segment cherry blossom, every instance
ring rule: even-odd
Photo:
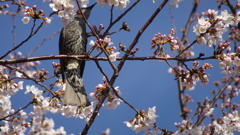
[[[116,53],[111,53],[109,56],[110,61],[112,62],[116,61],[117,57],[119,57],[120,53],[121,52],[114,52]]]
[[[24,24],[28,24],[30,20],[30,18],[25,16],[26,17],[23,17],[22,21]]]
[[[126,8],[127,6],[130,2],[130,0],[97,0],[97,3],[101,6],[105,6],[103,5],[108,4],[110,6],[114,5],[116,7],[122,9]]]
[[[149,131],[150,130],[154,130],[152,131],[157,130],[159,133],[159,130],[154,128],[154,125],[156,121],[157,116],[158,117],[155,113],[156,113],[156,107],[154,106],[155,107],[149,108],[146,112],[143,110],[141,110],[133,119],[129,121],[125,121],[126,126],[130,128],[137,133],[141,131],[146,131],[147,134]]]
[[[99,135],[110,135],[110,129],[108,128]]]
[[[234,112],[230,113],[227,115],[223,117],[218,119],[219,120],[214,120],[212,124],[209,125],[213,127],[214,127],[214,134],[234,134],[235,131],[240,131],[240,119],[238,111],[232,111]]]

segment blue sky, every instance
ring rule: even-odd
[[[117,79],[113,87],[118,86],[122,93],[122,97],[137,109],[142,110],[146,110],[150,107],[157,106],[157,124],[159,127],[173,131],[177,130],[174,126],[174,122],[181,122],[178,96],[177,83],[174,79],[175,77],[167,72],[169,68],[165,62],[160,62],[156,60],[150,60],[146,61],[127,61],[124,66]],[[173,15],[174,23],[177,30],[177,35],[180,39],[182,37],[180,30],[184,28],[188,17],[192,8],[193,1],[185,0],[179,4],[179,8],[170,8],[169,2],[164,8],[145,32],[140,39],[136,46],[140,49],[135,56],[137,57],[152,56],[154,51],[150,49],[151,40],[155,34],[159,32],[164,34],[168,34],[170,29],[173,28],[172,24],[171,15]],[[121,27],[124,20],[130,26],[131,32],[122,31],[111,36],[115,46],[118,46],[119,43],[128,46],[132,43],[133,39],[138,31],[163,0],[158,0],[155,4],[150,0],[142,0],[136,7],[113,27],[110,31],[114,31]],[[134,134],[134,132],[123,124],[123,121],[127,121],[133,118],[136,113],[129,107],[123,103],[114,110],[108,110],[104,107],[100,110],[100,114],[96,119],[89,132],[90,135],[94,134],[98,134],[110,127],[112,135],[125,134]],[[207,71],[210,75],[210,81],[208,85],[204,87],[200,84],[197,85],[195,90],[188,93],[193,97],[194,102],[188,105],[194,112],[197,101],[202,101],[207,97],[212,98],[210,91],[215,88],[212,82],[220,79],[221,74],[217,63],[210,59],[209,63],[212,62],[214,68]],[[55,14],[51,24],[42,27],[38,34],[37,34],[17,50],[21,52],[25,55],[34,48],[45,38],[49,36],[54,32],[59,31],[63,26],[58,18]],[[0,15],[0,30],[0,51],[0,56],[13,47],[13,38],[11,33],[13,24],[11,16],[4,15]],[[84,120],[77,118],[66,118],[60,114],[49,114],[45,117],[52,117],[55,122],[55,128],[64,127],[68,134],[72,133],[75,134],[81,132],[85,124]],[[93,61],[87,61],[83,79],[88,94],[95,91],[95,86],[102,83],[102,75]],[[109,15],[110,7],[106,6],[102,7],[95,6],[89,19],[90,25],[96,25],[103,24],[106,28],[109,23]],[[46,41],[39,49],[34,52],[32,56],[53,55],[58,54],[58,43],[59,33],[51,39]],[[18,14],[15,18],[16,26],[16,43],[18,44],[28,36],[32,23],[32,19],[28,25],[24,25],[21,20],[22,16]],[[13,108],[17,109],[31,100],[30,95],[24,95],[25,87],[28,84],[34,84],[31,82],[25,82],[23,91],[14,96],[12,99]],[[210,9],[217,9],[218,4],[213,0],[202,0],[198,8],[197,13],[199,14]],[[46,15],[52,11],[48,6],[49,2],[43,3],[41,1],[29,1],[27,6],[37,5],[37,10],[43,9]],[[194,48],[196,54],[202,52],[211,57],[213,49],[209,48],[204,45],[200,46],[196,44]],[[37,66],[41,69],[49,70],[52,75],[52,62],[58,62],[58,60],[49,60],[47,61],[41,61],[41,65]],[[106,61],[99,62],[107,75],[112,75],[112,70]],[[190,43],[195,40],[195,35],[191,26],[188,37]],[[114,18],[121,14],[124,10],[114,8]],[[176,61],[169,61],[172,65],[176,65]],[[92,57],[99,52],[94,51]],[[201,65],[208,61],[200,61]],[[14,6],[8,9],[14,11]],[[222,9],[229,9],[222,5]],[[166,46],[168,52],[170,47]],[[96,1],[91,0],[91,4]],[[131,0],[131,5],[135,0]],[[38,24],[42,21],[38,20]],[[27,110],[31,110],[30,106]],[[91,47],[88,44],[88,49]],[[124,55],[121,52],[120,56]],[[119,63],[115,62],[116,66]],[[94,100],[90,98],[91,102]]]

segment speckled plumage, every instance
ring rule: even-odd
[[[66,87],[63,102],[64,104],[71,105],[83,106],[83,107],[91,105],[91,104],[88,98],[83,84],[82,77],[84,71],[85,61],[82,61],[70,59],[62,59],[60,61],[62,74],[62,78],[65,79],[65,73],[66,75]],[[71,22],[62,29],[60,34],[59,43],[59,52],[60,54],[73,55],[79,55],[83,54],[86,50],[87,38],[86,29],[86,25],[85,21],[81,15],[77,14],[72,22]],[[93,6],[86,8],[82,9],[82,11],[85,17],[88,18],[90,14],[91,10],[94,5]]]

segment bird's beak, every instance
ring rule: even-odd
[[[94,3],[94,4],[86,8],[92,8],[98,3]]]
[[[80,15],[81,11],[80,10],[88,9],[92,9],[97,3],[96,3],[92,4],[92,5],[88,7],[82,8],[76,12],[78,13],[76,14]]]
[[[98,3],[95,3],[91,5],[92,6],[81,8],[82,9],[91,9]]]

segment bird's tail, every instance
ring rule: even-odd
[[[91,105],[91,104],[86,93],[82,79],[80,75],[80,68],[78,67],[79,68],[74,68],[66,71],[66,87],[64,96],[63,103],[69,105],[74,105],[81,106],[85,107]]]

